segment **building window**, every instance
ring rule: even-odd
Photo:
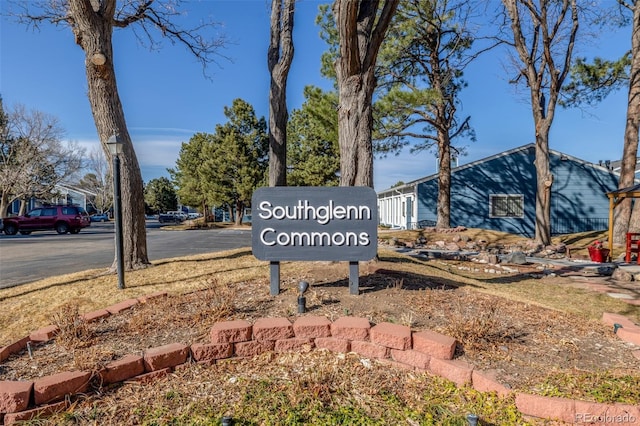
[[[499,194],[489,195],[490,201],[490,217],[495,218],[506,218],[510,217],[521,218],[524,216],[524,199],[523,195]]]

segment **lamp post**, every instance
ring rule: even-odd
[[[120,139],[119,135],[112,135],[106,143],[113,160],[113,176],[114,198],[115,231],[116,257],[118,281],[118,288],[123,290],[125,286],[124,277],[123,246],[123,234],[122,219],[121,196],[120,169],[120,155],[123,151],[123,144]]]
[[[300,281],[298,285],[299,294],[298,297],[298,313],[305,313],[306,311],[306,297],[304,297],[304,295],[307,290],[309,285],[307,281]]]

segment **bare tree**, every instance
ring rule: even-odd
[[[549,133],[563,84],[570,70],[574,46],[578,29],[578,8],[576,0],[501,0],[509,17],[513,40],[509,43],[517,54],[516,64],[518,71],[517,82],[523,79],[528,87],[535,128],[535,162],[537,182],[535,218],[535,241],[547,245],[551,243],[551,189],[554,177],[550,170],[549,157]]]
[[[6,217],[8,205],[15,200],[21,200],[20,213],[24,213],[27,199],[33,197],[48,199],[54,197],[55,186],[75,176],[82,166],[82,159],[84,152],[76,143],[62,143],[64,131],[56,117],[37,110],[28,110],[22,105],[17,105],[6,114],[2,110],[3,120],[0,142],[0,217]]]
[[[624,143],[619,186],[620,189],[634,185],[639,139],[640,117],[640,0],[628,1],[618,0],[621,5],[632,12],[631,39],[631,44],[627,112],[624,139]],[[631,199],[624,199],[617,208],[614,220],[614,242],[623,244],[626,238],[625,236],[629,229],[640,229],[640,203],[636,202],[631,214]]]
[[[339,54],[335,64],[339,95],[338,124],[340,155],[340,186],[373,186],[373,158],[372,135],[373,118],[372,111],[372,96],[376,86],[375,67],[379,49],[400,0],[383,0],[380,8],[380,1],[352,0],[334,0],[333,11],[339,36]]]
[[[597,57],[590,61],[585,58],[577,58],[571,72],[571,81],[563,89],[569,96],[561,102],[565,106],[593,105],[600,102],[613,92],[623,88],[628,90],[627,109],[620,177],[618,187],[622,189],[634,186],[638,151],[640,119],[640,0],[618,0],[617,8],[600,7],[595,15],[597,23],[605,23],[605,28],[631,26],[630,49],[619,58],[612,60]],[[613,243],[624,244],[629,229],[640,229],[640,203],[634,203],[632,213],[632,198],[622,198],[615,211]]]
[[[270,106],[269,115],[269,141],[270,145],[269,166],[269,186],[286,186],[286,130],[288,118],[286,95],[287,78],[293,58],[294,50],[292,34],[294,23],[295,0],[272,0],[272,6],[270,22],[270,31],[271,35],[268,53],[268,65],[271,76],[269,99]]]
[[[221,39],[209,40],[202,35],[205,30],[213,26],[214,22],[207,22],[190,29],[182,29],[173,22],[182,14],[182,0],[129,0],[119,3],[115,0],[39,0],[32,2],[14,2],[17,11],[11,13],[21,22],[36,27],[43,22],[70,27],[75,37],[75,41],[85,52],[85,68],[88,87],[88,95],[98,135],[104,150],[108,153],[105,144],[112,135],[117,135],[124,144],[124,151],[121,156],[122,178],[122,196],[124,240],[124,263],[126,269],[144,268],[149,265],[147,251],[144,209],[143,183],[139,166],[128,130],[116,82],[112,37],[114,28],[132,28],[140,41],[149,43],[152,48],[157,46],[156,38],[160,36],[184,45],[204,66],[211,62],[223,43]],[[115,269],[115,258],[111,269]]]
[[[99,146],[95,146],[89,153],[88,163],[85,169],[87,172],[82,179],[81,178],[78,186],[96,195],[91,197],[86,201],[96,210],[100,212],[104,212],[110,209],[113,203],[113,195],[112,176],[104,153]]]

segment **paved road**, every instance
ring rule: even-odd
[[[59,235],[54,232],[35,232],[30,235],[0,236],[0,289],[26,283],[51,276],[59,275],[97,268],[107,268],[112,264],[114,257],[114,227],[112,223],[92,223],[91,227],[83,229],[78,235]],[[162,230],[158,221],[147,221],[147,242],[149,259],[153,260],[220,251],[251,246],[251,231],[226,229],[178,231]]]

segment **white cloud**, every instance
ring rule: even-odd
[[[193,134],[191,130],[183,129],[146,129],[160,132],[145,132],[140,128],[132,128],[130,132],[137,158],[141,168],[148,167],[173,167],[178,157],[182,142],[187,142]],[[91,139],[69,139],[85,149],[87,154],[100,144],[97,138]]]
[[[180,152],[181,143],[186,141],[182,139],[149,139],[151,140],[138,141],[134,142],[137,157],[141,167],[149,166],[174,167]]]
[[[196,130],[179,128],[167,128],[145,127],[129,127],[130,132],[137,133],[141,133],[151,131],[154,133],[166,134],[167,133],[178,133],[185,134],[190,136],[200,131]]]

